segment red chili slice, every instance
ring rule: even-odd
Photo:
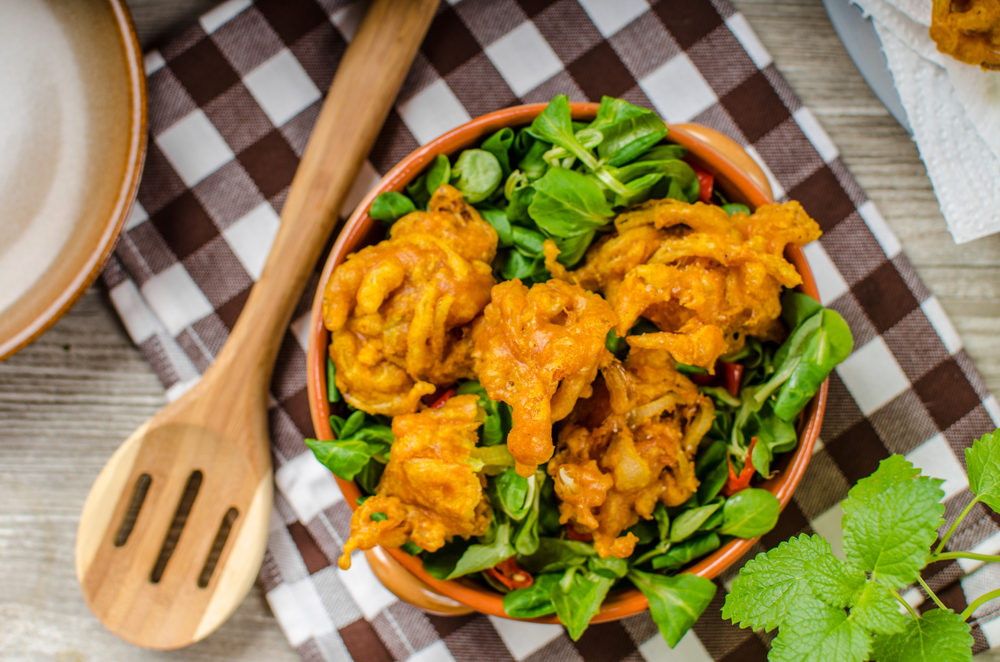
[[[430,408],[435,409],[443,407],[447,400],[454,396],[456,392],[456,388],[450,388],[442,393],[430,406]]]
[[[533,579],[532,575],[518,566],[514,557],[511,557],[493,567],[486,570],[489,575],[508,588],[513,590],[530,587],[533,583]]]
[[[699,182],[699,201],[706,204],[710,203],[713,190],[714,180],[714,176],[696,166],[689,164],[695,172]]]
[[[725,379],[726,390],[734,397],[738,397],[744,368],[743,364],[720,362],[722,366]]]
[[[729,466],[729,476],[721,491],[724,496],[728,497],[744,489],[748,488],[755,470],[752,460],[752,452],[758,440],[757,437],[753,437],[748,450],[744,466],[739,475],[737,476],[731,464]]]
[[[700,386],[711,386],[716,379],[715,375],[704,373],[692,373],[687,375],[691,381]]]

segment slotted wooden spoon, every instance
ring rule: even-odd
[[[268,389],[277,352],[302,290],[337,219],[337,215],[359,169],[373,143],[435,13],[437,0],[374,0],[345,53],[289,192],[279,231],[262,274],[223,350],[196,386],[145,423],[121,445],[98,476],[83,508],[76,543],[76,571],[88,605],[109,629],[136,645],[171,650],[198,641],[216,629],[238,607],[256,578],[265,552],[273,490],[267,414]]]

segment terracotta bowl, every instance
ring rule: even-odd
[[[146,150],[146,101],[143,59],[124,0],[74,0],[70,2],[0,1],[0,61],[4,62],[4,84],[0,102],[0,199],[3,205],[0,237],[0,361],[36,338],[66,312],[95,280],[112,251],[133,204]]]
[[[350,253],[383,238],[382,226],[366,214],[374,197],[386,191],[400,191],[440,154],[452,155],[474,145],[502,127],[518,127],[529,124],[547,104],[532,104],[501,110],[476,119],[445,134],[410,154],[391,170],[357,207],[336,241],[325,265],[313,304],[307,369],[310,407],[316,432],[320,439],[335,438],[329,423],[330,405],[326,396],[326,365],[329,335],[322,322],[322,294],[334,268]],[[368,557],[378,577],[397,595],[435,613],[463,613],[471,610],[506,618],[500,593],[469,579],[439,581],[424,571],[420,559],[397,549],[380,550]],[[710,128],[690,125],[673,125],[665,140],[688,148],[690,160],[715,175],[716,184],[730,200],[748,205],[752,209],[772,201],[770,187],[761,169],[735,142]],[[780,459],[776,476],[760,486],[774,493],[784,508],[802,478],[811,457],[823,417],[829,384],[825,383],[805,410],[798,447]],[[758,539],[734,539],[686,571],[713,579],[744,555]],[[611,592],[592,622],[617,620],[647,609],[649,604],[641,592],[633,588]],[[785,254],[803,276],[801,290],[818,300],[815,282],[801,249],[789,247]],[[575,120],[593,120],[599,105],[595,103],[571,103]],[[352,509],[361,493],[355,483],[336,479]],[[542,623],[559,623],[556,615],[530,620]],[[386,551],[398,564],[387,562]]]

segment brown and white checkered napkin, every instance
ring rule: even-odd
[[[850,486],[891,453],[902,453],[927,473],[945,479],[948,518],[971,502],[962,449],[1000,422],[1000,405],[988,392],[940,304],[925,288],[880,214],[845,168],[828,136],[779,74],[745,18],[722,0],[451,0],[443,3],[342,215],[395,163],[418,146],[479,114],[523,102],[545,101],[562,92],[579,101],[614,95],[656,110],[669,122],[695,121],[714,127],[740,142],[767,171],[777,198],[799,199],[826,234],[805,248],[824,304],[839,311],[851,324],[857,349],[833,374],[822,438],[805,478],[774,531],[764,537],[753,554],[804,530],[825,534],[839,548],[840,503]],[[147,57],[151,141],[138,203],[104,278],[125,325],[174,398],[195,383],[223,345],[267,256],[295,168],[341,55],[364,10],[364,3],[329,0],[228,0]],[[329,472],[314,459],[301,440],[313,434],[306,392],[305,358],[310,292],[305,294],[283,344],[273,382],[270,417],[277,488],[268,550],[260,577],[275,615],[293,645],[307,661],[587,660],[597,662],[653,660],[761,662],[771,637],[739,629],[720,619],[724,590],[675,651],[668,650],[647,613],[591,628],[575,643],[560,626],[528,624],[479,615],[459,618],[431,617],[398,600],[378,583],[360,554],[346,573],[335,567],[352,513]],[[962,561],[941,563],[924,571],[929,585],[956,611],[1000,583],[1000,570]],[[984,553],[1000,552],[1000,518],[978,503],[950,544]],[[977,651],[1000,644],[996,602],[980,607],[973,630]],[[916,605],[925,597],[914,588],[906,597]],[[716,581],[726,589],[735,569]]]

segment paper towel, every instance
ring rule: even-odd
[[[1000,231],[1000,121],[1000,72],[984,72],[979,68],[961,63],[939,52],[927,32],[930,16],[930,0],[853,0],[873,19],[910,124],[950,230],[956,242],[961,243]]]

